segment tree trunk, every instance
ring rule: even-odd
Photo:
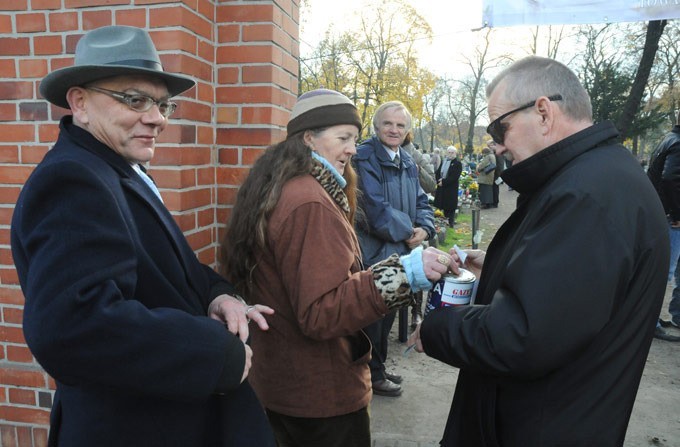
[[[634,118],[638,111],[655,57],[660,39],[667,22],[666,20],[657,20],[648,22],[646,37],[643,52],[630,93],[625,104],[622,112],[616,125],[621,134],[619,140],[624,141],[629,135],[629,130],[632,124]]]

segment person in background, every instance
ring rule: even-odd
[[[496,150],[495,143],[492,139],[488,139],[487,145],[492,152],[494,156],[495,160],[495,167],[492,187],[493,197],[493,202],[491,206],[493,208],[498,208],[499,204],[499,186],[502,181],[501,174],[505,168],[504,157],[498,154]]]
[[[484,147],[482,150],[482,158],[476,167],[477,173],[477,182],[479,186],[479,198],[481,205],[481,209],[490,209],[493,205],[493,191],[494,177],[496,168],[495,161],[495,156],[489,147]]]
[[[669,321],[660,319],[657,323],[654,337],[669,341],[680,341],[680,337],[668,333],[662,327],[680,327],[680,266],[678,262],[680,255],[680,115],[679,113],[675,125],[653,152],[651,156],[647,173],[659,196],[665,210],[668,222],[670,243],[670,267],[668,275],[668,281],[675,280],[671,299],[668,310],[671,317]]]
[[[441,446],[499,446],[510,447],[573,446],[621,447],[623,442],[664,296],[669,262],[669,240],[665,214],[657,194],[630,151],[617,142],[618,132],[611,122],[593,124],[590,97],[570,68],[552,59],[531,56],[515,62],[499,74],[486,88],[490,123],[487,130],[496,143],[497,152],[514,160],[513,166],[505,170],[502,178],[519,193],[517,208],[498,230],[486,251],[468,250],[464,263],[458,253],[451,253],[456,263],[475,273],[480,280],[472,305],[441,308],[430,313],[409,340],[419,351],[460,369],[453,401]]]
[[[477,168],[478,158],[476,154],[472,153],[466,155],[464,159],[464,167],[473,178],[477,179]]]
[[[424,152],[423,157],[426,163],[427,163],[431,166],[430,167],[432,166],[430,161],[431,155],[429,153],[425,153]]]
[[[507,160],[509,159],[504,158],[505,169],[507,169],[513,165],[512,160]],[[508,191],[513,191],[513,189],[512,187],[508,185]]]
[[[431,164],[417,146],[413,142],[413,132],[409,131],[406,136],[402,145],[402,149],[410,155],[416,164],[418,169],[418,179],[423,190],[428,194],[432,194],[435,192],[437,185],[434,171]]]
[[[248,306],[223,277],[199,262],[143,165],[153,159],[156,140],[167,126],[176,105],[170,98],[194,86],[193,79],[164,71],[153,43],[146,30],[124,26],[109,26],[88,31],[76,45],[74,65],[51,72],[40,83],[40,93],[51,103],[72,111],[61,119],[58,140],[29,177],[19,196],[11,226],[12,253],[25,299],[23,330],[31,353],[56,382],[48,445],[53,446],[274,446],[274,440],[264,412],[247,381],[254,355],[247,343],[250,319],[264,332],[268,328],[265,317],[273,311],[265,306]]]
[[[412,118],[407,108],[400,101],[392,101],[380,105],[375,112],[372,122],[375,135],[361,144],[353,161],[359,177],[358,187],[361,192],[360,208],[363,212],[356,225],[364,263],[370,265],[393,254],[403,255],[434,237],[434,215],[426,194],[420,185],[417,166],[412,158],[402,147],[406,137],[412,126]],[[395,312],[391,312],[382,319],[365,328],[374,348],[370,366],[374,393],[383,396],[395,397],[401,394],[401,376],[387,371],[385,365],[388,349],[388,337],[395,318]]]
[[[442,161],[440,148],[436,147],[435,147],[431,155],[430,160],[433,170],[433,172],[436,172],[440,167]]]
[[[371,447],[368,405],[371,399],[371,378],[368,364],[372,346],[362,328],[410,302],[412,292],[428,288],[449,269],[450,256],[433,248],[424,249],[417,244],[402,256],[393,253],[370,264],[363,263],[353,224],[357,209],[356,175],[350,162],[356,152],[355,142],[362,125],[355,106],[346,96],[331,90],[319,89],[302,94],[294,105],[287,127],[288,135],[285,140],[268,148],[256,162],[239,191],[222,246],[222,266],[226,274],[251,302],[273,308],[276,312],[268,319],[271,330],[252,333],[252,346],[260,354],[251,371],[250,380],[266,409],[280,447]]]
[[[455,224],[456,215],[456,211],[458,207],[458,199],[459,179],[462,172],[462,164],[458,158],[458,149],[450,145],[447,149],[445,158],[436,174],[438,184],[434,201],[434,206],[442,210],[448,221],[448,225],[452,228]]]
[[[428,194],[433,194],[437,186],[434,172],[430,163],[425,154],[423,154],[413,142],[413,133],[411,129],[407,134],[402,145],[403,150],[407,152],[413,159],[416,163],[418,171],[418,179],[423,190]],[[411,305],[411,329],[413,330],[417,324],[421,322],[423,317],[423,300],[424,292],[414,293],[413,301]],[[428,246],[429,242],[424,242],[423,245]],[[437,240],[434,237],[432,241]]]

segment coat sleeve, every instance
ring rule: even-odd
[[[12,233],[12,246],[26,301],[24,312],[24,330],[28,346],[45,370],[58,381],[66,385],[106,387],[132,393],[176,400],[202,400],[221,388],[234,388],[239,385],[245,362],[244,346],[238,338],[227,332],[222,324],[205,316],[197,316],[176,308],[162,307],[148,308],[135,298],[141,257],[147,256],[132,235],[131,229],[116,201],[121,199],[112,186],[101,179],[99,173],[82,163],[70,162],[47,166],[25,186],[15,212]],[[215,285],[219,279],[214,273],[211,277]],[[154,270],[146,269],[150,276]]]
[[[493,271],[482,271],[482,284],[500,284],[487,292],[493,294],[490,304],[443,308],[428,315],[421,327],[421,336],[426,354],[451,365],[489,374],[531,378],[542,376],[572,360],[595,339],[609,320],[616,307],[616,300],[625,295],[629,286],[626,278],[634,277],[635,267],[630,247],[630,228],[626,228],[627,222],[613,222],[605,208],[587,199],[564,198],[542,207],[543,218],[522,237],[500,277]]]
[[[401,242],[410,238],[413,233],[413,225],[408,214],[393,207],[385,196],[381,178],[380,167],[369,158],[355,157],[355,167],[359,180],[359,188],[363,193],[361,197],[364,213],[371,232],[376,237],[388,242]],[[423,197],[427,200],[426,194],[422,192]]]
[[[673,145],[669,150],[664,162],[661,178],[661,187],[665,200],[665,204],[673,221],[680,221],[680,142]]]
[[[416,186],[417,195],[416,202],[416,218],[413,226],[422,228],[428,233],[429,239],[435,236],[434,224],[434,211],[429,203],[429,199],[418,183]]]
[[[437,186],[434,171],[432,166],[429,162],[425,160],[422,153],[418,150],[414,149],[413,153],[413,157],[418,165],[418,169],[419,179],[421,186],[425,192],[429,194],[434,192]]]

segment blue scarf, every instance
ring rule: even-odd
[[[347,183],[345,178],[332,166],[330,162],[316,152],[312,151],[312,156],[323,164],[334,176],[341,188],[345,188]]]

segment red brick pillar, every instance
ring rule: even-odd
[[[20,290],[10,251],[9,227],[15,202],[25,180],[56,139],[59,118],[68,111],[50,105],[38,95],[39,82],[49,71],[72,64],[76,42],[88,30],[110,24],[137,26],[148,29],[160,53],[165,70],[189,75],[197,80],[197,86],[176,99],[180,106],[162,136],[150,168],[166,203],[202,262],[214,265],[220,237],[238,188],[252,163],[265,147],[285,136],[285,123],[297,93],[298,55],[298,0],[221,1],[217,0],[171,1],[166,0],[18,0],[4,2],[0,14],[0,446],[45,446],[55,383],[37,364],[26,346],[21,327],[24,298]]]
[[[218,223],[226,222],[240,184],[247,174],[248,169],[265,147],[286,137],[285,127],[289,114],[297,95],[299,46],[298,27],[298,0],[279,0],[275,2],[255,2],[221,1],[217,9],[217,39],[215,64],[217,75],[216,104],[216,142],[218,149],[217,179],[218,191]]]

